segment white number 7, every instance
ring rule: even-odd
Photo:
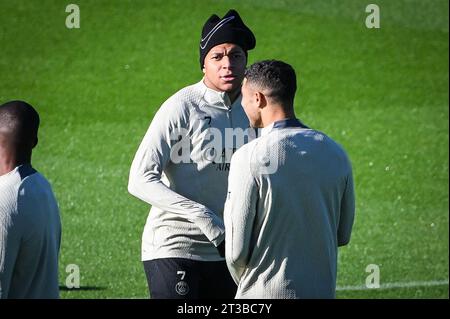
[[[183,280],[186,274],[186,271],[177,271],[177,275],[181,275],[181,280]]]

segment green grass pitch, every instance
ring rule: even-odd
[[[127,179],[132,158],[154,114],[163,101],[177,90],[202,78],[198,63],[198,42],[203,22],[213,13],[224,14],[231,8],[237,9],[256,35],[258,45],[249,55],[249,63],[266,58],[280,59],[294,65],[299,78],[299,90],[296,102],[297,115],[308,125],[325,132],[344,146],[352,159],[356,183],[357,213],[351,243],[340,250],[337,298],[448,298],[449,222],[448,186],[449,126],[448,4],[447,0],[335,0],[254,0],[232,1],[195,0],[101,1],[76,0],[81,12],[80,29],[69,29],[65,27],[67,1],[0,0],[0,103],[13,99],[23,99],[36,106],[41,115],[40,143],[34,153],[34,166],[46,176],[52,184],[61,208],[63,232],[60,262],[60,285],[65,286],[67,264],[78,264],[81,275],[81,290],[62,290],[62,298],[147,298],[146,282],[140,259],[140,237],[150,207],[127,193]],[[381,29],[369,29],[365,27],[366,5],[372,2],[380,7]],[[362,289],[369,274],[365,270],[368,264],[378,264],[380,271],[380,289]]]

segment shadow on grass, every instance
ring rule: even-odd
[[[97,291],[106,290],[106,287],[90,286],[82,286],[78,288],[69,288],[65,286],[59,286],[59,290],[62,291],[74,291],[72,292],[81,291]]]

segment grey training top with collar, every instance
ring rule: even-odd
[[[223,209],[227,190],[227,181],[231,156],[235,150],[248,141],[248,135],[242,140],[230,138],[233,128],[244,132],[249,128],[249,122],[241,105],[241,97],[231,103],[226,93],[218,92],[207,87],[202,80],[177,92],[164,103],[155,115],[145,136],[141,143],[131,166],[128,189],[131,194],[152,205],[142,236],[142,261],[163,258],[184,258],[202,261],[216,261],[223,260],[216,248],[224,239]]]

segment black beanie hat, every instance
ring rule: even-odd
[[[221,19],[215,14],[210,17],[203,26],[200,44],[200,67],[203,68],[205,57],[212,47],[224,43],[233,43],[238,45],[246,52],[254,48],[256,44],[256,40],[251,30],[245,25],[237,12],[232,9]]]

